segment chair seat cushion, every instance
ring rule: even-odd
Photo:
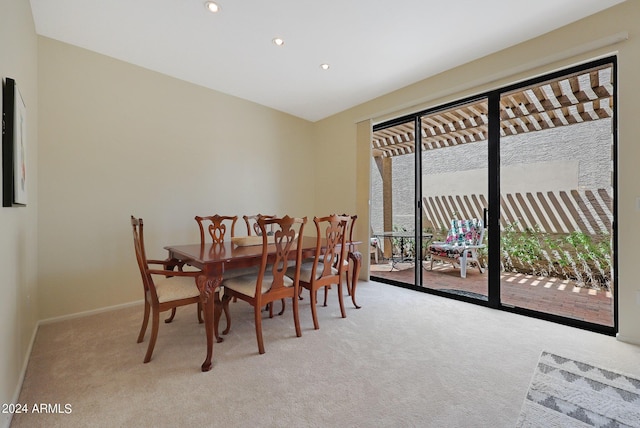
[[[191,277],[176,277],[155,279],[159,276],[154,276],[154,282],[159,303],[195,297],[199,296],[200,294],[196,284],[195,278]]]
[[[223,275],[223,279],[227,279],[247,275],[257,275],[259,270],[259,266],[251,266],[253,267],[240,268],[225,270]]]
[[[459,259],[463,254],[465,250],[464,246],[448,244],[433,244],[428,246],[428,252],[432,255],[440,257],[444,257],[454,259]]]
[[[319,263],[314,276],[312,274],[313,268],[313,262],[306,262],[301,265],[300,272],[300,280],[307,283],[311,283],[312,276],[317,279],[322,275],[323,265]],[[338,270],[333,267],[331,269],[333,275],[338,275]],[[287,273],[288,275],[293,276],[294,272],[292,271]]]
[[[244,295],[255,297],[256,285],[258,279],[256,274],[248,274],[222,280],[222,286]],[[261,291],[263,294],[270,290],[274,278],[271,273],[265,273],[262,282]],[[284,280],[284,284],[287,288],[293,286],[293,280],[285,275]]]
[[[225,270],[223,277],[228,278],[240,276],[250,274],[257,274],[259,267],[257,266],[253,266],[251,267],[241,268],[237,268]],[[186,265],[182,268],[184,272],[201,272],[201,270],[190,265]]]
[[[349,265],[349,261],[347,257],[344,257],[343,262],[343,266],[348,267]],[[320,255],[318,258],[319,260],[319,264],[322,264],[324,261],[324,255]],[[310,260],[311,264],[313,262],[313,258],[311,258]]]

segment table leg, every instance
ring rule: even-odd
[[[196,283],[200,292],[202,305],[204,313],[206,337],[207,341],[207,352],[205,360],[202,364],[201,369],[204,372],[211,370],[212,366],[214,329],[214,293],[216,293],[221,282],[221,277],[211,278],[205,275],[199,275],[196,279]]]
[[[349,252],[348,257],[353,263],[353,269],[351,281],[351,295],[352,301],[356,309],[362,308],[356,304],[355,296],[358,278],[361,267],[362,261],[362,254],[358,251],[353,252]]]
[[[227,327],[223,334],[227,334],[230,326],[230,319],[228,313],[228,308],[220,298],[220,289],[216,289],[214,293],[214,318],[213,322],[214,330],[214,335],[217,343],[223,342],[223,338],[219,336],[219,322],[222,312],[224,311],[227,317]]]

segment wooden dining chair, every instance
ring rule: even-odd
[[[150,315],[152,322],[151,334],[146,354],[144,359],[144,363],[150,362],[157,338],[159,326],[159,313],[172,309],[172,315],[164,322],[171,322],[175,314],[175,308],[200,302],[200,293],[196,285],[196,277],[199,272],[184,272],[180,270],[167,270],[167,260],[147,260],[144,243],[143,219],[131,216],[131,221],[136,258],[141,273],[144,292],[144,316],[137,342],[141,343],[144,339]],[[199,322],[202,323],[200,309],[197,313]],[[152,269],[150,265],[159,265],[158,269]]]
[[[237,221],[237,216],[221,216],[216,214],[212,216],[196,216],[195,219],[198,223],[200,234],[200,241],[203,246],[206,244],[206,237],[205,228],[211,238],[213,244],[222,244],[227,236],[227,229],[229,229],[229,235],[233,238],[235,231],[235,225]],[[184,266],[188,272],[200,272],[199,269],[191,267],[188,261],[181,264],[180,269]],[[169,324],[176,316],[177,307],[171,308],[171,315],[164,321]],[[201,323],[202,321],[202,307],[201,302],[198,302],[198,316]],[[231,276],[246,273],[245,271],[231,271],[225,275]],[[230,316],[227,311],[225,317],[228,323]]]
[[[308,218],[294,218],[287,216],[281,218],[273,218],[261,217],[257,219],[262,238],[262,254],[260,267],[258,273],[225,279],[222,283],[224,289],[223,306],[226,308],[233,297],[242,300],[253,306],[257,341],[260,355],[265,352],[262,331],[262,308],[266,305],[278,300],[289,298],[292,300],[294,323],[297,337],[301,336],[298,308],[298,298],[300,267],[302,263],[302,248],[303,230]],[[269,243],[267,232],[269,227],[274,227],[273,244]],[[295,254],[295,263],[291,267],[289,262]],[[229,324],[223,334],[227,334],[230,328]]]
[[[224,243],[225,239],[230,240],[235,237],[235,227],[238,217],[236,216],[223,216],[216,214],[216,215],[204,217],[198,216],[195,217],[199,227],[200,233],[201,245],[206,245],[205,229],[211,237],[212,243],[221,245]],[[238,276],[250,273],[256,273],[257,269],[254,267],[234,269],[225,271],[224,276],[226,278],[233,276]]]
[[[276,218],[276,215],[264,215],[260,214],[250,216],[244,215],[243,219],[245,222],[247,229],[247,236],[260,236],[262,232],[261,232],[257,221],[260,217],[269,218]],[[264,309],[269,311],[269,317],[272,318],[273,316],[273,304],[269,303]],[[283,315],[285,311],[286,305],[285,301],[283,298],[281,301],[281,310],[277,315]],[[267,230],[267,235],[273,235],[274,229],[272,224]]]
[[[259,236],[261,232],[257,221],[259,217],[272,218],[276,218],[276,215],[265,215],[259,214],[255,215],[248,216],[244,214],[243,219],[244,220],[247,228],[247,236]],[[273,227],[270,227],[267,231],[268,235],[273,233]]]
[[[354,237],[355,223],[357,219],[357,215],[350,216],[346,214],[342,214],[342,216],[350,218],[346,227],[347,235],[343,249],[342,262],[343,268],[341,272],[344,276],[347,287],[347,293],[350,297],[352,294],[352,272],[354,267],[349,260],[349,252],[353,250],[353,245],[349,243],[354,242]],[[329,289],[331,289],[331,285],[324,287],[324,301],[323,306],[327,307],[328,293]],[[340,261],[340,257],[335,255],[334,266],[335,268]]]
[[[238,216],[221,216],[217,214],[212,216],[195,216],[195,220],[197,221],[199,228],[201,245],[206,244],[205,233],[205,225],[206,229],[211,238],[213,244],[222,244],[227,236],[227,229],[231,229],[229,231],[230,238],[235,237],[235,225],[238,219]]]
[[[314,329],[319,329],[316,306],[317,302],[317,290],[337,284],[340,308],[342,317],[346,317],[342,293],[342,284],[341,277],[344,269],[345,245],[347,233],[347,227],[351,219],[349,216],[331,215],[324,217],[313,217],[316,228],[317,238],[315,256],[312,261],[303,263],[300,269],[300,287],[309,290],[310,300]]]
[[[199,227],[201,244],[203,247],[206,243],[206,231],[209,235],[213,244],[219,245],[223,245],[225,239],[232,239],[235,235],[235,226],[239,216],[228,216],[215,214],[211,216],[194,216]],[[225,271],[223,278],[228,278],[256,272],[258,271],[254,267],[235,269]],[[229,311],[225,310],[227,326],[230,318]],[[199,313],[203,309],[199,306]],[[220,289],[219,293],[223,293],[222,289]]]

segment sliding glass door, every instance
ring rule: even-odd
[[[488,92],[483,95],[437,107],[374,126],[372,146],[371,254],[377,258],[371,269],[371,279],[609,333],[616,332],[615,222],[616,162],[615,58],[607,58]]]

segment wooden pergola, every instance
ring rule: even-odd
[[[599,67],[583,71],[555,80],[503,94],[500,100],[500,136],[511,136],[613,117],[613,68],[611,64],[605,64]],[[488,114],[487,99],[426,115],[421,118],[422,151],[438,149],[487,140]],[[409,155],[415,153],[415,136],[414,121],[409,122],[374,131],[372,141],[372,155],[382,176],[383,188],[383,220],[385,230],[392,230],[392,190],[391,186],[393,173],[391,159],[395,156]]]
[[[536,131],[611,117],[613,113],[613,89],[611,64],[603,67],[568,76],[563,79],[508,93],[500,98],[501,136],[507,136]],[[422,150],[429,150],[486,140],[488,119],[486,100],[431,114],[422,118]],[[372,153],[374,158],[383,158],[415,153],[415,137],[414,122],[409,122],[373,132]]]

